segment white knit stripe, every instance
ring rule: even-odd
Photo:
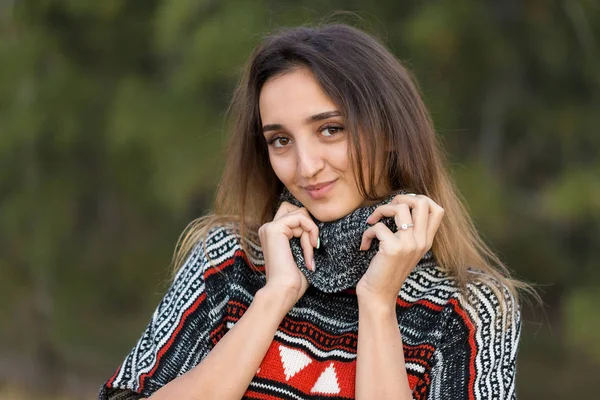
[[[507,311],[503,315],[503,321],[502,328],[510,326],[510,327],[506,335],[503,335],[502,351],[506,351],[508,346],[509,351],[508,360],[516,360],[516,353],[518,348],[519,336],[518,328],[519,320],[519,312],[514,309],[515,305],[514,299],[510,296],[510,303],[506,302]],[[510,380],[508,383],[508,391],[505,398],[512,398],[515,394],[515,375],[513,372],[510,376]],[[503,373],[507,373],[504,364],[501,369]],[[502,373],[500,376],[502,387],[504,382]]]
[[[487,295],[481,291],[477,285],[469,284],[468,289],[476,298],[476,304],[483,305],[485,309],[479,306],[477,311],[461,296],[459,297],[461,305],[468,313],[476,328],[475,334],[475,338],[477,349],[475,360],[477,374],[476,374],[474,383],[476,399],[488,399],[493,397],[493,395],[489,371],[486,371],[483,367],[483,360],[485,356],[490,357],[490,362],[492,366],[495,359],[493,344],[495,340],[495,329],[490,328],[490,335],[488,343],[485,343],[486,337],[483,332],[484,324],[493,322],[496,314],[492,306],[487,299]],[[487,311],[487,315],[491,321],[485,321],[485,311]],[[481,391],[485,386],[486,392]]]
[[[410,371],[413,371],[413,373],[422,374],[425,372],[425,368],[422,365],[414,363],[408,362],[406,363],[405,364],[405,368]]]
[[[251,293],[247,291],[245,287],[242,286],[237,283],[231,283],[230,286],[233,292],[238,293],[243,295],[244,299],[249,304],[253,301],[254,297]]]
[[[183,315],[189,308],[205,291],[205,284],[203,279],[197,289],[191,293],[189,293],[194,282],[197,279],[202,275],[202,270],[199,268],[189,281],[185,282],[187,284],[179,291],[179,295],[174,299],[170,305],[172,307],[161,323],[157,328],[161,332],[165,327],[169,328],[166,335],[165,334],[157,344],[158,348],[162,348],[165,343],[169,340],[179,324]],[[174,306],[181,300],[186,300],[182,307],[178,307]]]
[[[439,306],[444,306],[447,304],[448,300],[449,299],[445,299],[431,295],[418,296],[414,296],[402,291],[401,293],[400,291],[399,297],[403,300],[409,303],[414,303],[419,301],[420,300],[429,300],[433,303]]]
[[[323,351],[317,348],[309,341],[302,338],[298,338],[290,336],[278,330],[274,336],[279,337],[289,342],[302,345],[304,348],[315,355],[322,357],[333,356],[339,356],[346,359],[351,360],[356,358],[356,354],[346,352],[342,350],[336,349],[326,352]],[[228,320],[227,324],[227,328],[230,329],[236,324]]]
[[[428,269],[419,269],[414,271],[415,275],[423,277],[426,281],[429,281],[435,283],[453,281],[448,276],[444,274],[440,274],[438,269],[432,269],[426,268]],[[434,271],[438,273],[434,275],[431,271]]]
[[[511,359],[516,361],[519,339],[520,341],[520,325],[518,326],[520,322],[520,314],[521,313],[517,312],[513,314],[511,329],[512,334],[511,339],[509,345],[512,346],[510,354],[511,354]],[[516,388],[515,387],[516,371],[512,371],[510,384],[509,388],[510,388],[508,395],[510,399],[516,396],[515,392]]]
[[[402,288],[404,289],[411,288],[421,294],[438,291],[442,291],[447,292],[451,294],[456,292],[456,287],[447,285],[436,285],[428,287],[421,286],[416,280],[408,278],[403,284],[407,286]],[[446,300],[447,302],[447,297]]]
[[[441,390],[443,383],[443,368],[445,360],[444,360],[442,352],[437,348],[432,357],[436,359],[435,364],[430,372],[430,376],[431,382],[429,390],[429,400],[445,400],[442,397]],[[435,369],[437,369],[437,374],[435,370]]]
[[[205,285],[203,279],[195,291],[190,294],[191,286],[197,283],[204,271],[204,265],[200,268],[192,268],[190,272],[190,267],[196,263],[200,253],[195,253],[190,257],[185,265],[180,269],[189,274],[191,271],[191,276],[179,277],[183,279],[176,281],[178,286],[173,288],[173,295],[170,300],[165,305],[158,319],[159,324],[153,328],[158,332],[160,332],[159,341],[142,353],[139,347],[143,341],[138,342],[138,348],[131,354],[134,361],[132,364],[132,376],[136,381],[136,386],[139,386],[139,378],[143,374],[147,373],[153,369],[157,361],[157,356],[158,352],[169,340],[179,325],[184,314],[187,310],[202,294],[205,290]],[[180,300],[186,300],[182,307],[175,307]],[[166,327],[168,329],[164,334],[163,331]],[[145,362],[149,364],[143,367]],[[137,370],[137,366],[142,367]],[[139,361],[135,360],[139,357]]]
[[[233,232],[228,230],[223,227],[220,227],[212,231],[206,241],[207,243],[207,253],[223,245],[223,242],[231,241],[233,251],[230,254],[231,257],[237,250],[241,249],[241,236],[233,230]],[[264,259],[259,255],[262,255],[262,248],[247,239],[246,243],[253,254],[246,254],[246,256],[254,265],[264,265]],[[220,264],[223,257],[219,257],[218,259],[211,259],[212,263]],[[221,235],[222,237],[216,240],[215,237]]]
[[[315,317],[319,320],[326,323],[340,328],[340,333],[355,332],[358,325],[358,321],[344,324],[338,320],[328,318],[318,313],[314,310],[308,308],[298,307],[293,307],[288,314],[295,317],[303,317],[306,315],[311,315]]]
[[[498,383],[499,388],[500,392],[500,398],[502,399],[506,398],[505,395],[505,389],[503,376],[504,368],[503,362],[507,356],[507,354],[505,354],[506,334],[503,330],[496,332],[498,330],[494,329],[492,331],[497,333],[499,341],[499,346],[500,352],[498,361],[499,367],[495,369],[495,378]],[[501,313],[501,329],[507,327],[508,327],[507,320],[507,312],[503,312],[505,313]],[[492,353],[495,353],[494,348],[494,342],[492,341],[491,345]]]
[[[489,364],[494,367],[496,359],[495,350],[493,346],[496,340],[496,329],[490,328],[489,331],[489,335],[484,335],[484,324],[478,323],[476,333],[477,342],[482,344],[478,346],[477,356],[483,360],[485,354],[487,353],[489,357]],[[473,284],[474,288],[471,290],[475,290],[480,300],[486,309],[490,319],[489,324],[493,324],[497,315],[493,307],[489,302],[486,294],[482,292],[480,288]],[[490,370],[484,372],[484,370],[481,370],[476,376],[476,387],[478,387],[477,382],[480,378],[485,381],[485,384],[488,391],[486,396],[484,398],[488,399],[493,397],[493,394],[491,377]],[[485,313],[481,312],[479,317],[483,319]]]
[[[285,398],[288,399],[305,400],[305,398],[304,397],[300,397],[295,394],[294,393],[284,389],[277,387],[261,383],[254,382],[250,382],[250,387],[254,387],[266,389],[282,394],[286,396]]]
[[[204,291],[205,287],[204,283],[202,283],[196,292],[189,296],[184,304],[182,308],[172,308],[178,312],[173,319],[164,320],[163,327],[168,324],[169,329],[166,334],[163,335],[155,346],[149,348],[147,352],[143,356],[152,358],[152,362],[146,368],[142,368],[135,376],[139,378],[143,374],[150,372],[157,361],[158,350],[162,348],[170,339],[179,325],[183,316],[183,315]]]
[[[481,396],[480,387],[481,374],[482,370],[481,355],[483,350],[481,345],[483,345],[479,327],[475,333],[475,340],[477,348],[477,351],[475,359],[475,368],[478,372],[476,375],[474,384],[475,392],[475,398],[480,400]],[[471,306],[468,302],[463,300],[462,296],[460,296],[460,305],[466,310],[468,315],[475,326],[479,326],[481,321],[481,316],[478,316],[477,313]],[[477,317],[480,320],[476,320]]]
[[[211,266],[217,266],[221,264],[225,261],[232,259],[236,251],[239,250],[239,246],[227,246],[227,242],[232,242],[236,245],[235,241],[232,241],[231,237],[225,237],[215,243],[207,244],[207,252]],[[220,254],[218,250],[222,250],[224,247],[227,250]],[[215,258],[215,253],[219,254]]]
[[[337,356],[350,360],[356,359],[356,354],[351,353],[336,349],[329,351],[325,352],[315,347],[311,342],[304,339],[290,336],[278,330],[274,336],[279,337],[289,342],[302,345],[305,348],[314,354],[320,357],[324,357]]]
[[[177,273],[173,285],[178,285],[172,287],[166,294],[162,303],[155,312],[152,323],[154,327],[159,327],[163,326],[165,321],[172,317],[172,311],[166,314],[170,307],[175,308],[176,300],[174,302],[174,297],[178,296],[181,297],[192,283],[192,278],[197,277],[199,272],[203,272],[193,268],[200,262],[199,260],[201,253],[194,250],[190,255],[187,260]],[[181,287],[181,282],[185,282],[186,286]],[[202,270],[202,263],[200,263],[201,267],[198,269]]]

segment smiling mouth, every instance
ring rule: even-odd
[[[311,185],[304,187],[304,188],[310,197],[315,200],[324,198],[327,194],[334,186],[338,179],[328,182],[321,183],[316,185]]]

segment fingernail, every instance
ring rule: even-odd
[[[416,194],[412,193],[407,193],[407,196],[416,196]]]
[[[317,244],[316,248],[319,249],[320,247],[320,238],[319,236],[317,240]]]
[[[317,271],[316,270],[316,266],[315,261],[313,256],[312,260],[313,272]]]

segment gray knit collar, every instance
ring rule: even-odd
[[[372,259],[377,254],[379,241],[374,239],[369,250],[363,251],[359,250],[363,233],[370,225],[365,222],[378,206],[390,203],[396,195],[408,193],[401,190],[396,192],[381,202],[370,206],[359,208],[344,217],[332,222],[321,222],[312,217],[319,229],[320,249],[314,249],[314,256],[316,267],[316,272],[309,271],[306,266],[299,238],[293,238],[290,242],[291,250],[297,264],[311,285],[320,290],[327,293],[339,292],[356,286],[358,282],[367,270]],[[433,266],[437,263],[429,250],[418,264],[416,268]],[[280,198],[280,202],[287,201],[299,207],[304,206],[285,188]],[[397,230],[393,217],[380,220],[393,231]]]

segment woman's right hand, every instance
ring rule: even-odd
[[[290,302],[289,307],[291,308],[305,292],[309,285],[307,279],[297,266],[292,254],[290,246],[290,241],[293,237],[300,238],[300,241],[307,267],[311,270],[315,270],[313,258],[314,250],[318,243],[318,228],[305,208],[300,208],[284,201],[279,208],[272,222],[267,223],[260,227],[258,232],[264,256],[267,282],[265,288],[284,295]]]

